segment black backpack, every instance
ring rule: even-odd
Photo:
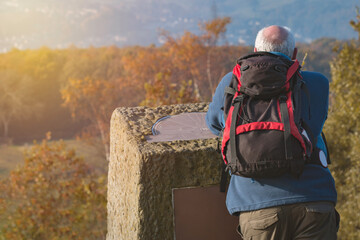
[[[276,177],[288,172],[297,177],[301,175],[305,163],[310,160],[313,152],[313,146],[312,141],[316,143],[305,121],[301,117],[301,90],[305,89],[300,72],[300,66],[298,61],[292,61],[280,56],[266,52],[257,52],[239,59],[233,71],[233,76],[229,87],[225,89],[224,117],[226,121],[224,130],[221,150],[225,164],[232,174],[254,178],[261,178]]]

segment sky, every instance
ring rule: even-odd
[[[187,30],[194,32],[198,31],[199,22],[210,19],[215,16],[229,16],[234,20],[229,27],[227,36],[231,44],[249,44],[257,30],[270,22],[289,25],[297,30],[294,35],[300,40],[307,42],[321,36],[350,38],[355,36],[348,24],[350,20],[355,18],[354,4],[360,5],[360,0],[327,0],[325,6],[323,0],[280,0],[274,1],[262,0],[141,0],[0,0],[0,52],[5,52],[14,47],[19,49],[38,48],[42,46],[47,46],[53,48],[65,48],[71,45],[79,47],[118,45],[119,46],[161,44],[162,40],[159,36],[159,30],[164,29],[175,35],[180,34]],[[319,12],[318,16],[312,12]]]

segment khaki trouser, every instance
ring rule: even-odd
[[[244,240],[303,240],[307,239],[316,240],[333,240],[337,238],[336,234],[339,226],[339,216],[335,210],[334,205],[329,202],[314,202],[310,203],[298,203],[300,204],[287,205],[240,213],[239,220],[240,224],[238,230]]]

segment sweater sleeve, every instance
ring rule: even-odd
[[[217,87],[214,95],[213,96],[212,101],[209,105],[209,107],[208,111],[206,115],[206,122],[208,127],[215,135],[219,135],[221,131],[224,127],[225,125],[223,108],[224,106],[224,91],[226,87],[230,84],[232,76],[232,71],[224,76]]]
[[[310,104],[311,118],[308,116],[307,111],[304,111],[304,119],[306,119],[309,125],[312,129],[314,136],[317,136],[318,142],[317,140],[316,146],[320,149],[327,155],[326,147],[321,135],[322,130],[325,122],[327,118],[329,101],[329,82],[327,78],[323,75],[319,73],[315,72],[302,71],[303,79],[307,86],[309,90],[310,94]],[[306,100],[308,97],[304,96],[305,101],[302,103],[306,110],[310,107]]]

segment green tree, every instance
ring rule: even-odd
[[[360,15],[358,10],[357,15],[357,21],[351,21],[350,23],[359,34],[359,39],[355,40],[348,44],[344,44],[339,52],[337,57],[331,63],[332,82],[330,86],[331,94],[330,100],[331,106],[329,114],[329,118],[325,126],[325,131],[329,137],[329,146],[333,164],[332,165],[337,186],[338,194],[338,207],[341,217],[341,222],[339,235],[339,239],[360,239],[360,183],[358,175],[360,171],[360,107],[359,103],[360,95],[360,46]]]
[[[76,157],[74,150],[68,150],[66,146],[62,141],[49,143],[47,139],[39,144],[35,144],[33,148],[25,154],[25,161],[24,165],[13,171],[8,179],[4,179],[0,183],[0,235],[0,239],[32,239],[36,240],[55,239],[104,239],[106,232],[106,177],[95,175],[84,162],[82,158]]]

